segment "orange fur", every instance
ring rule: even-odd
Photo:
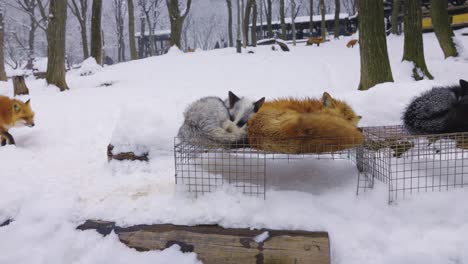
[[[309,38],[308,39],[306,45],[311,45],[316,44],[318,46],[325,41],[324,40],[322,37],[311,37]]]
[[[353,39],[351,40],[347,43],[346,47],[350,48],[351,47],[353,48],[358,42],[358,40],[357,39]]]
[[[20,125],[34,126],[34,113],[31,108],[29,100],[25,103],[15,99],[11,99],[4,96],[0,96],[0,141],[3,143],[6,139],[11,140],[7,138],[12,136],[8,134],[8,130],[12,127]]]
[[[275,100],[270,102],[266,102],[248,123],[249,142],[253,148],[276,152],[296,154],[297,153],[311,153],[332,152],[341,150],[363,143],[363,135],[357,127],[360,117],[356,115],[349,105],[342,101],[334,99],[327,93],[324,93],[322,100],[308,98],[303,100],[294,99],[292,98]]]

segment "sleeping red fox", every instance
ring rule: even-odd
[[[357,125],[361,117],[356,114],[349,105],[342,101],[334,99],[327,93],[324,93],[321,100],[308,98],[303,100],[293,99],[280,99],[264,103],[257,114],[256,114],[249,120],[248,125],[249,143],[254,148],[275,152],[295,154],[300,153],[314,153],[333,152],[352,147],[363,142],[363,136]]]

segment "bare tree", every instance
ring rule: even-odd
[[[314,16],[313,0],[309,0],[309,29],[310,34],[312,34],[314,28],[313,25],[313,14]]]
[[[416,80],[420,80],[424,78],[424,76],[428,77],[429,79],[433,79],[433,77],[428,70],[425,60],[424,55],[423,41],[422,34],[422,22],[421,24],[422,16],[421,4],[420,0],[413,0],[411,1],[405,1],[404,30],[404,49],[403,60],[411,62],[414,64],[413,71],[413,78]]]
[[[398,31],[399,18],[401,2],[400,0],[393,0],[392,10],[391,23],[391,33],[397,35],[401,34],[400,33],[399,29]]]
[[[358,1],[359,0],[342,0],[341,4],[342,3],[345,10],[350,14],[356,14],[357,7]]]
[[[243,23],[244,29],[243,27],[244,38],[243,45],[245,49],[248,45],[249,41],[248,32],[249,34],[249,28],[250,18],[252,7],[252,2],[255,0],[247,0],[245,7],[245,11],[243,21],[244,21]]]
[[[226,0],[227,7],[228,13],[228,31],[229,47],[233,47],[233,31],[232,26],[233,28],[232,8],[232,1],[230,0]]]
[[[266,8],[266,17],[267,21],[268,37],[271,38],[273,37],[272,20],[272,0],[266,0],[267,5]]]
[[[236,1],[237,17],[237,40],[239,41],[241,38],[241,27],[242,29],[241,22],[241,13],[240,0],[234,0]]]
[[[142,13],[144,16],[146,20],[146,24],[148,25],[149,37],[149,43],[150,41],[149,50],[150,56],[152,56],[156,55],[156,48],[154,40],[154,37],[156,25],[159,14],[159,6],[161,5],[162,1],[163,0],[139,0],[139,5],[141,8]]]
[[[185,11],[182,15],[180,9],[179,0],[166,0],[166,4],[168,9],[170,23],[171,25],[171,45],[175,45],[179,48],[181,48],[181,34],[183,26],[184,21],[188,14],[191,6],[192,0],[187,0],[187,4],[185,6]]]
[[[67,8],[67,4],[65,0],[50,0],[49,7],[49,15],[47,35],[48,47],[48,59],[46,77],[47,83],[58,86],[61,92],[69,89],[65,79],[65,40],[66,28]]]
[[[131,60],[135,60],[138,59],[138,56],[136,48],[135,39],[135,24],[134,5],[133,0],[127,0],[128,6],[128,20],[129,40],[130,56]]]
[[[458,52],[453,39],[454,35],[451,27],[449,22],[447,1],[439,0],[431,0],[431,7],[430,7],[433,26],[435,33],[441,48],[443,50],[445,58],[450,57],[458,57]]]
[[[98,64],[102,64],[103,55],[102,52],[102,43],[101,28],[102,6],[102,0],[93,0],[92,8],[91,29],[91,56],[95,58]]]
[[[295,0],[290,0],[291,8],[290,6],[291,12],[291,17],[292,35],[293,45],[296,46],[296,35],[295,20],[295,16],[296,4]]]
[[[7,79],[6,73],[5,70],[4,49],[4,26],[3,9],[1,5],[0,6],[0,81],[6,81]]]
[[[257,1],[255,0],[251,0],[252,2],[252,19],[251,38],[251,45],[255,47],[257,44],[257,14]]]
[[[126,61],[125,60],[125,52],[124,31],[124,22],[125,4],[124,0],[113,0],[112,4],[114,11],[114,16],[116,24],[116,29],[115,29],[117,36],[117,40],[118,48],[117,46],[118,54],[118,62]]]
[[[87,20],[88,4],[88,0],[68,0],[68,5],[72,13],[76,18],[80,26],[80,30],[82,42],[83,55],[83,59],[87,59],[89,56],[88,42],[87,33]]]
[[[339,16],[340,12],[340,0],[335,0],[335,9],[334,26],[334,39],[339,38],[340,28],[340,20]]]
[[[322,39],[325,39],[326,37],[326,31],[325,14],[326,13],[325,6],[325,2],[324,0],[320,0],[319,3],[320,7],[321,19],[321,35]]]
[[[10,6],[20,11],[25,13],[29,18],[28,35],[28,62],[26,66],[27,69],[32,69],[33,65],[33,61],[35,52],[35,40],[37,27],[38,28],[42,29],[44,33],[47,33],[47,18],[46,9],[48,6],[48,0],[14,0],[14,5],[11,1],[9,5]],[[16,42],[26,50],[25,45],[20,41],[15,32],[15,38]],[[39,12],[39,16],[35,15],[37,10]]]
[[[280,2],[280,6],[279,10],[280,16],[281,32],[281,38],[284,40],[288,39],[287,38],[286,26],[285,19],[285,5],[284,0],[279,0]]]
[[[387,82],[393,82],[393,79],[390,65],[388,55],[384,22],[384,17],[383,2],[374,0],[359,0],[359,17],[360,21],[359,26],[359,39],[361,74],[358,90],[367,90],[377,84]]]

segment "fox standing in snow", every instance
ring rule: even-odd
[[[318,46],[319,46],[321,45],[319,44],[324,42],[324,39],[321,37],[312,37],[308,38],[308,39],[306,43],[307,46],[315,44]]]
[[[224,102],[221,98],[215,97],[205,97],[198,100],[191,104],[186,110],[184,114],[185,119],[183,125],[179,128],[178,137],[184,142],[191,142],[200,143],[214,147],[225,147],[231,144],[242,143],[246,142],[247,132],[246,125],[248,120],[258,111],[264,102],[264,97],[255,102],[243,97],[240,98],[230,91],[229,96]]]
[[[0,96],[0,144],[3,146],[7,144],[15,144],[14,138],[12,136],[8,131],[11,127],[23,126],[34,127],[34,113],[31,108],[30,103],[30,99],[25,103],[15,99],[11,99],[4,96]]]
[[[417,134],[436,134],[443,133],[468,132],[468,82],[464,80],[460,80],[458,85],[446,87],[436,87],[431,90],[424,93],[420,96],[414,99],[407,107],[403,117],[404,124],[410,133]]]
[[[351,47],[352,49],[358,42],[358,40],[357,39],[353,39],[351,40],[347,43],[346,47],[349,48]]]
[[[303,100],[293,99],[280,99],[265,103],[260,110],[248,123],[249,143],[252,147],[264,150],[285,153],[297,154],[298,153],[315,153],[335,151],[341,150],[363,142],[363,136],[357,127],[357,125],[361,117],[356,114],[349,105],[342,101],[332,98],[329,94],[325,92],[321,100],[308,98]]]

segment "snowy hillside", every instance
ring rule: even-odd
[[[424,34],[426,62],[435,80],[411,81],[411,65],[402,62],[403,37],[389,36],[388,41],[390,59],[395,83],[382,84],[366,92],[357,91],[359,80],[359,49],[344,47],[350,38],[329,41],[318,47],[301,44],[288,53],[272,50],[268,47],[251,48],[256,54],[236,54],[234,48],[186,54],[175,52],[165,55],[93,70],[94,75],[81,76],[80,69],[69,73],[66,78],[71,91],[61,93],[55,88],[46,86],[44,80],[27,79],[32,106],[36,114],[36,127],[12,129],[17,145],[0,147],[0,223],[9,218],[15,219],[10,225],[0,228],[0,263],[81,263],[197,263],[195,254],[182,254],[175,246],[162,252],[139,253],[120,244],[115,234],[104,238],[92,231],[76,231],[75,227],[87,219],[102,219],[114,221],[119,225],[162,223],[185,224],[219,224],[226,227],[292,229],[330,232],[333,264],[434,263],[468,263],[468,208],[465,204],[468,190],[413,195],[395,206],[387,206],[387,191],[384,185],[377,185],[375,189],[357,197],[355,167],[345,161],[314,161],[309,165],[313,172],[299,169],[290,174],[276,174],[267,179],[268,188],[266,200],[244,196],[233,191],[220,191],[195,199],[175,190],[174,178],[173,139],[183,120],[182,114],[186,105],[200,97],[210,95],[226,97],[229,90],[248,97],[273,99],[282,96],[319,97],[325,90],[335,97],[348,101],[363,118],[360,126],[399,124],[402,111],[411,98],[435,85],[456,84],[460,78],[468,79],[468,55],[465,51],[461,58],[444,60],[434,34]],[[106,151],[115,127],[129,132],[138,143],[152,145],[151,162],[107,162]],[[12,96],[12,85],[0,82],[0,94]],[[458,36],[458,42],[468,48],[468,37]]]

